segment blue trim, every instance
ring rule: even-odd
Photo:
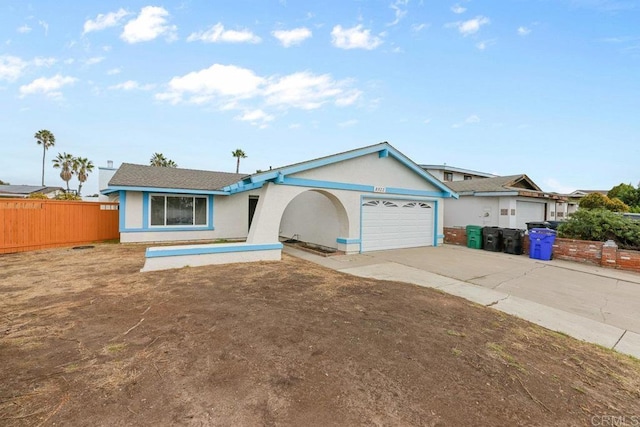
[[[244,252],[251,251],[274,250],[283,249],[283,243],[274,243],[272,244],[246,245],[231,246],[219,245],[213,245],[204,247],[180,249],[170,249],[150,250],[153,248],[148,248],[145,253],[146,258],[150,258],[176,256],[195,255],[222,253]]]
[[[126,228],[125,218],[126,218],[125,214],[126,210],[126,192],[120,189],[119,194],[119,232],[123,232]]]
[[[342,244],[354,244],[361,243],[361,239],[356,239],[340,238],[340,237],[336,239],[336,242]]]
[[[214,229],[214,221],[213,223],[214,217],[214,196],[209,194],[208,199],[208,209],[209,209],[207,213],[208,215],[208,224],[210,229]]]
[[[121,233],[140,232],[144,232],[148,233],[153,232],[166,232],[189,231],[210,231],[216,229],[213,227],[204,227],[200,226],[186,227],[166,227],[158,226],[151,228],[129,228],[120,230]]]
[[[298,186],[314,188],[356,191],[374,193],[374,191],[374,186],[368,185],[346,183],[316,180],[300,178],[284,177],[283,182],[284,185]],[[386,193],[375,193],[376,194],[383,198],[385,194],[394,194],[424,197],[446,197],[443,193],[435,191],[427,191],[388,187],[386,189]]]
[[[286,176],[300,172],[344,161],[374,153],[379,153],[380,157],[391,156],[419,175],[425,180],[440,190],[442,197],[450,197],[457,198],[457,194],[453,192],[445,185],[386,142],[326,157],[301,163],[296,165],[288,166],[274,170],[253,175],[247,178],[253,183],[256,183],[275,180],[280,175],[284,175],[286,183]],[[386,156],[381,153],[386,151]]]
[[[150,222],[149,213],[150,200],[150,196],[148,192],[143,192],[142,195],[143,206],[142,207],[142,216],[143,214],[142,227],[144,229],[149,229]]]
[[[438,211],[439,213],[438,206],[438,202],[436,199],[434,202],[435,215],[434,216],[434,226],[433,235],[434,237],[433,246],[436,247],[438,246],[438,217],[439,219]]]
[[[119,191],[135,191],[155,193],[189,194],[206,195],[229,195],[229,192],[221,190],[196,190],[186,189],[172,188],[150,187],[138,187],[118,186],[114,186],[102,191],[106,191],[110,192],[118,190]]]
[[[379,158],[384,158],[388,157],[389,154],[388,149],[382,149],[384,150],[379,151]]]
[[[237,183],[223,188],[224,191],[228,192],[229,195],[261,188],[265,182],[253,183],[248,183],[244,180]]]

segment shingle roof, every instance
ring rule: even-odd
[[[113,176],[109,182],[109,186],[141,187],[156,188],[186,189],[191,190],[203,190],[210,191],[219,190],[228,185],[235,183],[247,175],[243,174],[188,169],[165,167],[161,167],[123,163]]]
[[[541,191],[525,174],[519,175],[503,176],[497,177],[466,180],[461,181],[447,182],[448,186],[457,193],[472,192],[499,192],[525,190]]]
[[[4,193],[15,194],[29,194],[38,192],[47,193],[52,192],[58,190],[62,190],[62,187],[49,187],[45,186],[23,185],[0,185],[0,192]]]

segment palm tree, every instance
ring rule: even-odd
[[[86,158],[78,157],[74,159],[73,170],[77,177],[79,182],[78,188],[77,195],[80,196],[83,183],[86,182],[89,173],[91,173],[94,167],[93,163]]]
[[[244,151],[240,149],[236,149],[235,151],[232,151],[232,156],[236,158],[237,158],[236,173],[239,173],[239,169],[240,161],[241,158],[246,158],[247,156]]]
[[[178,166],[173,160],[169,159],[168,159],[161,153],[154,153],[150,160],[150,165],[152,166],[163,167],[171,167],[175,168]]]
[[[53,168],[61,168],[60,176],[66,183],[67,188],[67,192],[69,192],[69,183],[74,173],[74,163],[75,159],[72,155],[65,152],[66,153],[58,153],[57,157],[53,161]]]
[[[43,146],[42,172],[42,182],[41,184],[44,188],[45,184],[44,178],[45,162],[45,158],[47,149],[55,145],[55,136],[49,131],[44,129],[35,133],[34,137],[37,141],[37,144]]]

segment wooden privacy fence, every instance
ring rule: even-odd
[[[118,203],[114,203],[28,199],[0,199],[0,253],[9,253],[68,246],[115,239],[119,239],[119,218]]]

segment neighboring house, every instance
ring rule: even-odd
[[[450,182],[477,179],[496,177],[496,175],[488,173],[453,167],[446,165],[419,165],[425,170],[441,181],[444,182]]]
[[[290,238],[351,253],[396,248],[439,245],[443,240],[443,201],[456,195],[447,187],[386,142],[250,175],[126,164],[122,164],[112,177],[103,193],[120,202],[120,229],[122,242],[144,242],[229,239],[246,239],[245,251],[256,250]],[[231,249],[221,246],[204,249],[223,253]],[[203,250],[189,246],[180,254]]]
[[[59,194],[63,194],[65,190],[61,187],[35,186],[33,185],[0,185],[0,198],[26,198],[35,193],[43,193],[49,198],[55,198]]]
[[[525,229],[527,222],[535,222],[549,220],[562,220],[566,218],[567,197],[560,194],[544,192],[525,174],[517,175],[460,181],[447,183],[448,187],[459,195],[459,200],[449,199],[445,200],[445,210],[444,225],[448,227],[472,225],[491,226]]]

